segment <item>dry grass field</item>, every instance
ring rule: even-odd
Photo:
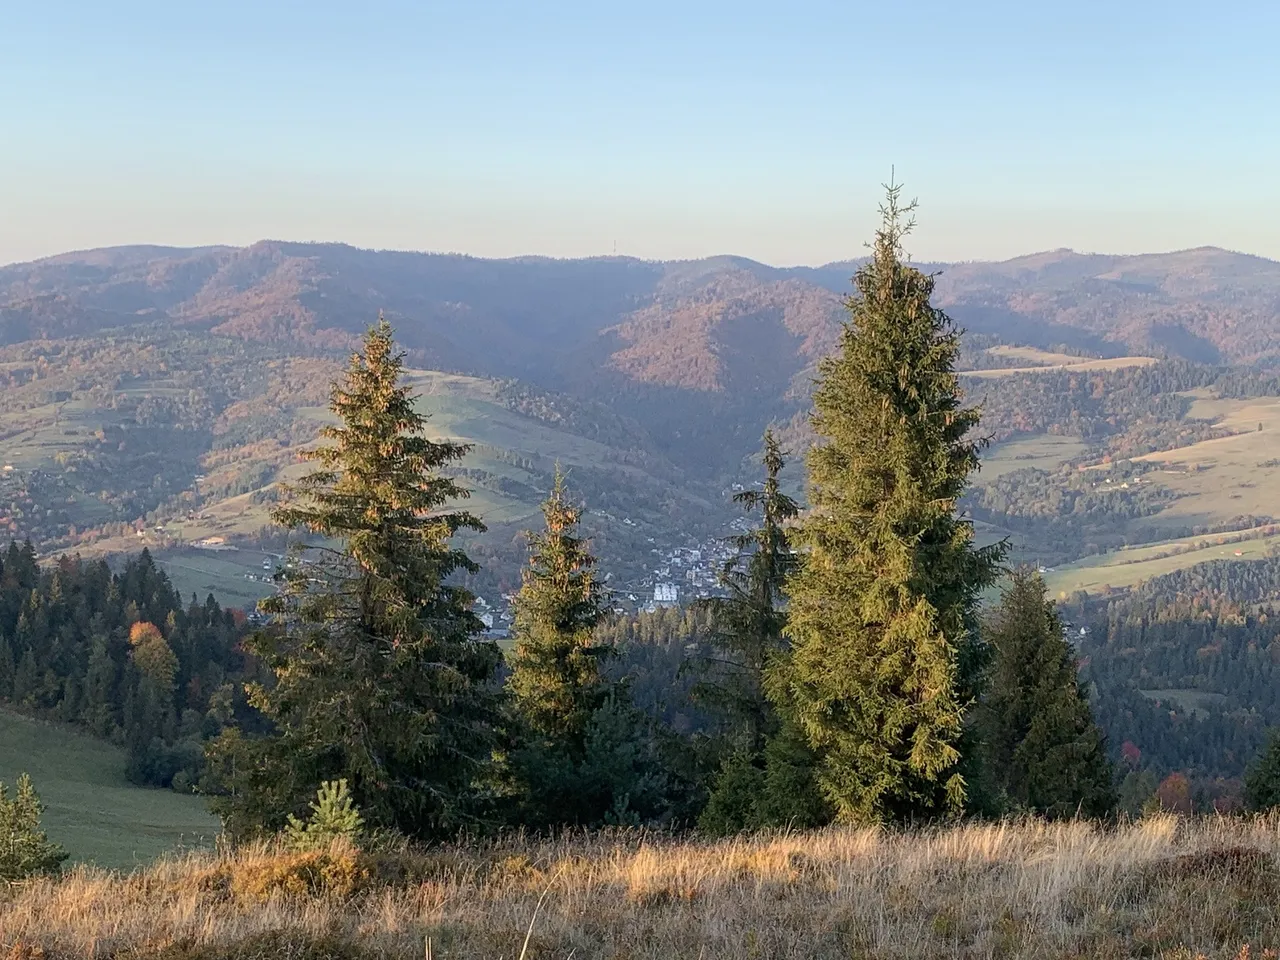
[[[1162,515],[1162,521],[1175,521],[1188,518],[1196,522],[1245,514],[1277,515],[1275,491],[1280,483],[1280,399],[1224,400],[1203,398],[1196,400],[1191,409],[1191,416],[1212,421],[1231,434],[1179,448],[1147,454],[1134,459],[1161,464],[1164,468],[1157,480],[1182,496]]]
[[[308,958],[523,958],[527,960],[790,958],[1224,958],[1260,958],[1280,942],[1280,821],[1221,819],[1188,821],[1159,817],[1109,828],[1082,823],[975,825],[906,833],[841,828],[708,843],[628,833],[546,842],[513,840],[476,848],[363,854],[341,847],[310,854],[289,854],[264,848],[175,859],[129,875],[84,868],[0,894],[0,955],[17,960],[72,958]]]
[[[1280,516],[1274,492],[1280,488],[1280,398],[1221,399],[1203,390],[1190,392],[1190,417],[1210,421],[1228,433],[1218,438],[1134,457],[1134,461],[1158,465],[1160,469],[1148,478],[1178,496],[1156,515],[1128,521],[1127,526],[1152,542],[1061,565],[1047,578],[1054,593],[1127,587],[1153,577],[1215,559],[1260,559],[1280,545],[1280,539],[1267,529],[1243,534],[1181,535],[1189,528],[1212,526],[1222,530],[1247,531],[1258,526],[1261,518]],[[1003,457],[984,464],[980,480],[1015,468],[1006,444],[992,449]],[[1088,468],[1102,475],[1111,467],[1104,464]]]
[[[1080,372],[1123,369],[1131,367],[1148,366],[1157,362],[1156,358],[1143,356],[1131,356],[1095,359],[1043,351],[1027,347],[995,347],[988,350],[990,354],[1026,361],[1026,366],[959,371],[964,376],[979,378],[996,378],[1020,374],[1062,370]]]

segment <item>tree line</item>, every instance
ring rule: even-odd
[[[242,722],[252,725],[242,688],[248,666],[237,646],[246,633],[245,617],[221,608],[211,596],[201,605],[194,596],[185,606],[145,549],[115,574],[105,562],[66,556],[41,569],[32,544],[11,543],[0,561],[0,700],[25,712],[74,725],[127,748],[129,778],[138,783],[190,792],[204,785],[204,745],[240,712]]]

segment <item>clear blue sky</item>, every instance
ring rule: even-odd
[[[461,251],[479,255],[620,253],[661,258],[736,253],[776,263],[816,263],[859,255],[872,226],[879,187],[892,166],[922,204],[912,254],[939,259],[985,259],[1056,247],[1127,253],[1214,244],[1280,258],[1280,3],[1180,2],[751,2],[581,0],[364,2],[0,0],[0,263],[72,249],[120,243],[247,243],[259,238],[341,240],[364,246]]]

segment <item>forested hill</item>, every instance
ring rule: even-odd
[[[570,382],[606,391],[625,381],[707,392],[759,389],[774,393],[830,348],[855,262],[783,270],[737,257],[656,263],[628,258],[486,260],[463,256],[363,250],[343,245],[264,241],[245,248],[111,247],[0,268],[0,345],[41,337],[80,336],[156,320],[251,340],[317,347],[346,346],[380,308],[396,324],[400,338],[423,364],[485,376],[514,376],[560,386]],[[939,264],[938,302],[970,330],[1044,347],[1065,344],[1096,353],[1157,353],[1199,361],[1251,362],[1275,357],[1280,336],[1280,263],[1212,247],[1173,253],[1123,257],[1052,251],[998,263]]]

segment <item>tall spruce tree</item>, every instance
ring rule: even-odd
[[[820,759],[819,782],[839,820],[855,822],[903,821],[955,813],[964,807],[967,786],[960,772],[965,711],[971,700],[975,657],[974,614],[978,592],[994,580],[1003,546],[974,547],[972,524],[958,516],[956,503],[977,463],[981,442],[970,434],[980,418],[976,409],[964,406],[954,366],[960,333],[945,314],[929,303],[935,280],[906,263],[901,243],[914,222],[909,219],[914,206],[900,203],[900,186],[890,185],[871,260],[857,272],[838,351],[820,364],[812,423],[820,442],[808,454],[808,512],[794,536],[802,561],[788,588],[791,656],[773,678],[772,694],[792,716]]]
[[[492,681],[499,656],[496,646],[477,637],[483,626],[471,610],[473,597],[448,579],[476,567],[451,540],[460,530],[483,530],[481,522],[469,513],[445,509],[467,492],[440,471],[464,455],[467,446],[423,437],[425,422],[402,379],[402,354],[396,352],[390,326],[382,319],[367,334],[330,403],[340,423],[323,431],[329,443],[305,454],[320,468],[286,490],[287,503],[274,513],[276,523],[323,538],[325,544],[296,548],[279,593],[262,605],[275,621],[249,644],[274,675],[272,683],[254,687],[251,699],[274,725],[273,736],[256,741],[229,734],[213,753],[221,769],[235,769],[230,795],[217,804],[234,832],[279,828],[288,813],[300,814],[323,781],[345,779],[370,826],[394,828],[419,839],[446,836],[476,815],[477,785],[487,777],[494,743],[499,692]]]
[[[1094,722],[1088,700],[1078,684],[1076,658],[1041,577],[1032,569],[1014,570],[1000,605],[984,625],[984,639],[993,656],[983,701],[975,713],[976,726],[983,743],[983,772],[995,794],[1007,808],[1037,813],[1052,818],[1106,816],[1117,804],[1113,770],[1106,753],[1103,734]]]
[[[718,717],[720,728],[711,759],[717,766],[698,826],[716,835],[778,825],[812,826],[822,819],[822,804],[812,787],[812,756],[792,725],[786,724],[765,693],[765,676],[786,649],[784,597],[785,582],[795,568],[795,553],[791,547],[788,526],[800,514],[796,501],[782,491],[780,477],[786,459],[771,429],[764,434],[762,458],[764,477],[761,489],[738,492],[733,499],[749,511],[760,511],[760,526],[732,539],[738,554],[723,570],[720,582],[728,593],[705,604],[710,616],[708,639],[709,654],[694,663],[703,675],[692,691]]]

